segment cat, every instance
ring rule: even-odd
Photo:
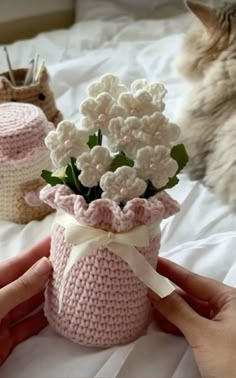
[[[236,4],[224,2],[214,7],[186,0],[186,5],[196,18],[185,36],[180,54],[175,61],[175,65],[178,71],[190,84],[190,88],[184,99],[176,118],[176,122],[182,128],[181,141],[185,145],[190,158],[187,170],[192,180],[202,180],[208,186],[225,202],[236,209]]]

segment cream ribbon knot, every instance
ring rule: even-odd
[[[163,298],[171,294],[175,289],[173,285],[164,277],[157,273],[153,267],[148,262],[144,256],[138,251],[136,247],[140,248],[149,246],[151,240],[160,234],[160,226],[159,222],[149,226],[140,226],[126,232],[115,233],[96,228],[80,223],[72,216],[66,213],[62,213],[57,216],[55,221],[65,229],[64,234],[64,238],[67,243],[72,244],[72,248],[63,274],[59,296],[59,314],[62,308],[63,296],[66,279],[70,270],[77,261],[81,258],[89,255],[93,253],[98,249],[102,247],[106,247],[112,252],[126,262],[138,278],[149,288]]]

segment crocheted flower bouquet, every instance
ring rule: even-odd
[[[49,184],[41,192],[41,198],[58,211],[52,232],[51,257],[53,269],[53,276],[46,289],[45,313],[51,326],[59,333],[72,340],[81,344],[97,346],[109,346],[129,342],[143,333],[150,320],[150,304],[147,296],[148,287],[163,297],[173,292],[173,286],[155,271],[160,243],[160,221],[178,212],[179,206],[164,190],[178,183],[177,175],[186,164],[188,160],[184,145],[173,145],[179,136],[179,128],[163,115],[164,105],[163,101],[166,91],[162,84],[154,83],[150,84],[145,80],[135,80],[130,90],[120,83],[117,77],[110,75],[105,75],[98,81],[91,84],[88,89],[89,98],[81,104],[81,128],[77,129],[73,123],[66,121],[60,123],[56,131],[51,131],[46,138],[46,144],[50,151],[55,168],[54,172],[43,171],[42,176]]]

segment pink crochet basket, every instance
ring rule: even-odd
[[[52,232],[51,249],[51,260],[53,268],[53,275],[47,286],[45,297],[45,313],[50,325],[54,330],[73,341],[84,345],[104,347],[130,342],[144,332],[150,320],[150,305],[147,295],[148,289],[136,276],[130,268],[127,263],[106,248],[101,248],[87,256],[80,259],[71,269],[66,280],[64,290],[62,308],[59,313],[59,296],[63,274],[72,246],[64,241],[64,228],[55,222]],[[113,232],[122,232],[130,230],[141,225],[150,225],[176,213],[179,208],[177,203],[165,193],[157,195],[148,200],[139,198],[130,200],[122,210],[114,201],[102,199],[94,201],[87,205],[83,197],[71,193],[67,187],[59,185],[54,187],[48,186],[41,191],[41,197],[46,203],[60,212],[63,211],[71,215],[79,222],[94,227]],[[146,258],[151,265],[155,268],[157,261],[160,244],[160,233],[151,242],[148,248],[139,248],[139,252]]]

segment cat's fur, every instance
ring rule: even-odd
[[[186,34],[181,53],[176,62],[177,69],[191,84],[190,90],[186,95],[176,121],[182,129],[181,141],[185,144],[190,157],[188,171],[192,179],[202,179],[209,186],[225,201],[236,208],[236,4],[225,3],[213,9],[208,6],[187,1],[187,5],[197,19]]]

